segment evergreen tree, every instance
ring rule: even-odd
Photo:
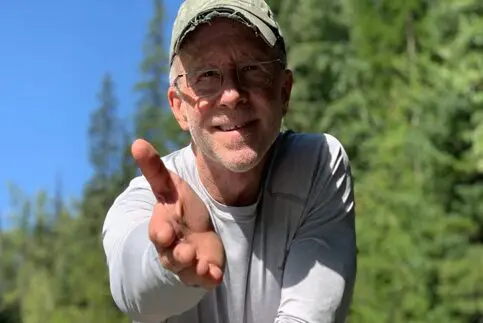
[[[90,147],[89,154],[92,166],[94,171],[93,175],[87,183],[85,187],[82,205],[82,215],[87,226],[89,237],[98,237],[105,215],[105,213],[112,203],[115,195],[122,189],[113,185],[113,182],[118,171],[122,155],[122,150],[123,129],[120,123],[117,113],[117,101],[114,95],[114,86],[113,81],[110,75],[106,74],[102,80],[101,89],[98,95],[99,105],[98,109],[94,110],[91,115],[91,120],[89,128],[89,141]]]
[[[475,322],[481,315],[481,277],[475,259],[481,259],[481,203],[481,177],[477,167],[481,152],[477,140],[481,123],[481,75],[474,72],[481,69],[481,48],[482,6],[477,0],[444,2],[410,1],[403,2],[361,0],[333,1],[295,1],[273,0],[273,4],[288,40],[289,66],[295,70],[294,98],[286,124],[296,130],[333,133],[340,139],[348,150],[354,169],[358,218],[359,272],[350,322]]]
[[[108,277],[101,241],[101,230],[107,212],[116,197],[123,188],[118,185],[124,133],[117,114],[117,101],[114,94],[114,83],[110,75],[106,74],[102,80],[101,89],[98,95],[99,107],[91,114],[91,123],[89,128],[90,148],[89,153],[94,172],[92,176],[86,183],[80,205],[80,216],[78,221],[74,226],[77,230],[78,238],[69,253],[76,259],[73,263],[80,263],[84,265],[69,268],[69,283],[77,286],[82,282],[82,289],[78,290],[71,301],[78,309],[82,309],[80,319],[91,321],[101,321],[105,322],[115,319],[120,320],[122,316],[114,305],[110,292]],[[70,312],[71,320],[77,320],[75,313]],[[74,289],[74,285],[69,286]]]
[[[355,295],[348,322],[399,322],[478,323],[483,318],[483,276],[480,272],[483,256],[483,85],[483,3],[478,0],[460,0],[442,1],[412,0],[401,2],[386,0],[271,0],[271,4],[287,38],[289,66],[295,71],[293,99],[285,124],[294,130],[332,133],[338,137],[347,149],[352,162],[355,181],[359,266]],[[141,99],[135,113],[133,135],[123,128],[118,117],[113,78],[108,74],[104,75],[98,95],[99,105],[92,114],[89,129],[89,155],[94,174],[86,182],[81,199],[74,209],[65,203],[59,176],[52,199],[43,190],[29,198],[19,187],[12,186],[8,217],[15,226],[5,231],[6,214],[0,214],[0,323],[69,322],[130,322],[114,305],[109,287],[107,270],[100,240],[101,227],[107,211],[114,199],[135,175],[136,166],[129,151],[134,136],[151,140],[163,155],[187,142],[187,136],[179,130],[166,102],[167,59],[163,37],[164,12],[161,1],[155,0],[142,63],[142,80],[135,87]]]
[[[153,0],[154,6],[153,10],[154,14],[150,22],[147,36],[144,48],[145,57],[141,65],[142,79],[134,88],[140,96],[139,105],[135,115],[135,134],[137,138],[143,138],[151,142],[158,150],[162,155],[168,153],[182,145],[187,143],[187,138],[185,133],[181,132],[169,108],[166,97],[168,82],[168,58],[166,52],[163,34],[165,19],[165,14],[162,0]]]
[[[91,164],[94,170],[96,180],[98,185],[102,188],[108,184],[108,180],[117,169],[119,162],[119,154],[120,146],[119,139],[121,135],[120,126],[117,114],[117,101],[114,96],[114,85],[111,75],[107,73],[103,78],[100,92],[97,97],[101,106],[91,114],[89,132],[90,151],[89,152]]]

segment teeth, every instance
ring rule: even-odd
[[[242,127],[242,125],[237,125],[233,126],[220,126],[221,130],[224,131],[230,131],[238,129]]]

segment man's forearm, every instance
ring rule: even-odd
[[[157,323],[171,316],[179,314],[195,306],[205,294],[204,290],[185,286],[176,275],[163,268],[157,258],[156,250],[148,238],[148,222],[137,224],[133,230],[126,234],[124,239],[118,238],[115,242],[110,244],[105,242],[105,248],[108,259],[110,285],[112,296],[119,309],[135,321],[148,323],[153,322]],[[119,217],[124,216],[119,213]]]

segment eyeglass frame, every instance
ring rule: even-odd
[[[225,71],[220,68],[206,68],[208,69],[203,69],[191,71],[179,74],[173,79],[172,84],[176,89],[177,91],[181,92],[178,86],[178,80],[182,77],[186,77],[192,73],[196,73],[212,71],[219,71],[221,79],[220,80],[220,84],[219,88],[215,93],[207,95],[196,95],[201,98],[206,98],[213,97],[217,95],[222,91],[225,78]],[[279,63],[285,69],[285,60],[278,58],[277,59],[262,61],[254,61],[235,64],[236,76],[237,84],[241,84],[239,76],[239,65],[243,65],[248,66],[251,64],[262,64],[260,65],[275,63]],[[188,88],[192,88],[187,80],[186,84],[187,84]],[[241,87],[244,88],[243,84]],[[270,81],[273,82],[273,80]]]

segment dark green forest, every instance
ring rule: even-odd
[[[283,126],[298,131],[330,133],[338,137],[346,148],[352,163],[356,192],[359,269],[353,304],[348,323],[429,323],[483,323],[483,0],[271,0],[271,4],[280,22],[287,41],[289,66],[295,73],[293,100]],[[142,137],[152,141],[162,155],[187,143],[187,135],[180,132],[166,102],[168,66],[164,35],[165,19],[162,0],[154,0],[151,20],[146,29],[143,61],[139,62],[141,78],[133,87],[139,99],[128,122],[120,118],[117,111],[116,80],[108,71],[99,82],[98,106],[85,108],[93,111],[87,133],[90,139],[88,156],[95,173],[86,180],[81,196],[74,201],[62,193],[61,178],[56,192],[42,191],[33,196],[26,196],[20,187],[12,186],[10,191],[12,212],[2,216],[14,220],[13,228],[0,225],[0,323],[130,322],[116,309],[111,297],[101,239],[102,225],[107,209],[138,171],[130,155],[130,145],[135,138]]]

